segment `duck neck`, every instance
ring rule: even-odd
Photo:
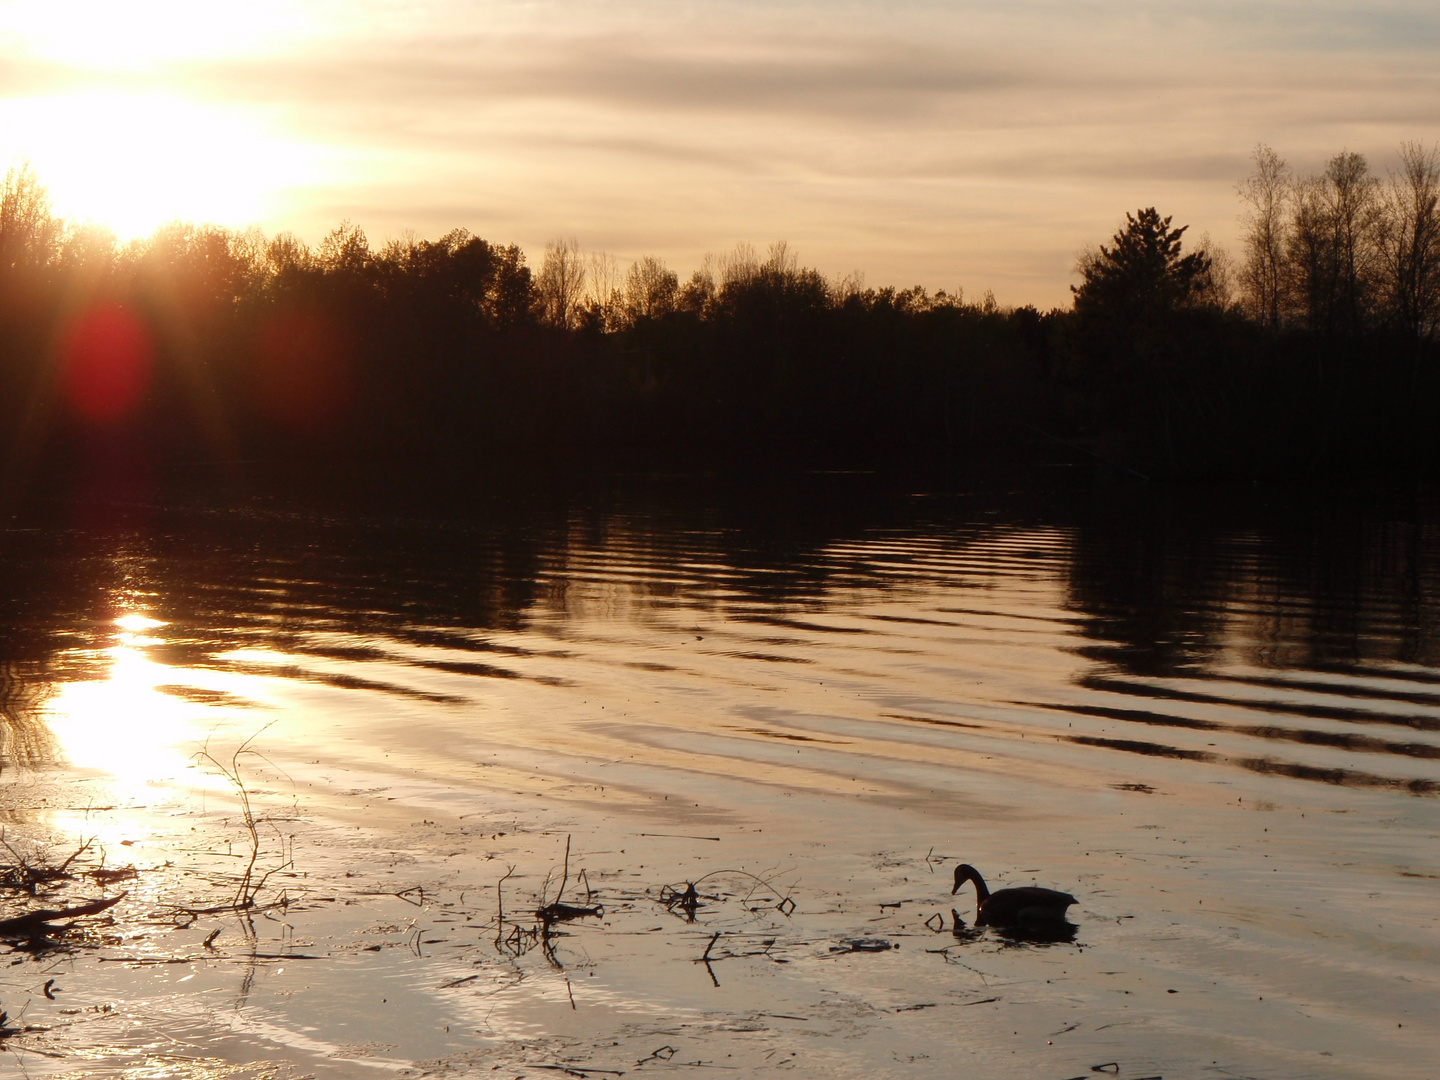
[[[987,886],[980,873],[973,867],[965,864],[956,869],[957,886],[967,880],[974,883],[976,890],[978,903],[983,904],[991,896]]]

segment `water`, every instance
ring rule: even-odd
[[[4,1042],[31,1075],[407,1075],[600,1075],[723,1067],[751,1074],[1358,1077],[1432,1077],[1440,1031],[1440,504],[1427,492],[1148,491],[895,493],[861,477],[817,477],[755,491],[679,479],[473,508],[464,515],[303,511],[261,500],[238,509],[114,507],[15,520],[0,539],[0,643],[8,836],[58,856],[85,839],[139,876],[89,946],[23,961],[0,975],[0,1001],[40,1030]],[[1074,893],[1074,941],[1027,942],[973,929],[974,893],[949,894],[956,862],[975,863],[993,885],[1041,884]],[[230,895],[248,847],[224,766],[236,769],[262,814],[259,899],[291,901],[252,920],[173,912]],[[604,905],[546,944],[524,933],[565,875],[569,903]],[[703,902],[692,912],[659,901],[693,881]]]

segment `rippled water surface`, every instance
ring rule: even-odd
[[[3,1052],[34,1075],[565,1075],[786,1071],[806,1075],[1433,1077],[1440,1041],[1440,508],[1430,492],[1129,491],[886,493],[864,478],[818,477],[761,491],[674,480],[546,499],[499,500],[461,515],[305,511],[261,500],[238,509],[114,507],[13,519],[0,536],[0,705],[5,757],[0,806],[16,843],[59,853],[87,838],[139,876],[91,947],[29,955],[0,975],[0,1000],[42,1030],[5,1038]],[[950,896],[956,862],[973,862],[995,886],[1039,884],[1074,893],[1073,940],[1027,941],[974,929],[974,892]],[[232,785],[218,772],[247,738],[258,754],[232,759],[265,815],[262,897],[290,901],[258,918],[172,916],[177,892],[228,888],[246,849]],[[548,940],[525,935],[565,877],[567,903],[603,906]],[[660,903],[694,882],[698,906]]]

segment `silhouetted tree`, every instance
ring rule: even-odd
[[[1245,307],[1250,316],[1262,325],[1273,327],[1280,325],[1284,286],[1288,223],[1286,217],[1292,182],[1288,167],[1273,149],[1258,144],[1252,155],[1256,170],[1243,182],[1237,191],[1250,207],[1244,218],[1243,240],[1246,252],[1240,275]]]
[[[603,251],[591,253],[586,261],[585,287],[581,303],[586,319],[590,325],[603,331],[615,331],[625,324],[624,299],[622,291],[623,281],[618,262],[612,254]]]
[[[578,241],[573,238],[559,238],[548,243],[541,271],[536,281],[536,297],[541,316],[550,325],[565,329],[575,326],[587,278],[587,268],[581,256]]]
[[[1425,149],[1420,143],[1408,142],[1400,147],[1401,171],[1391,174],[1384,190],[1384,212],[1380,248],[1391,317],[1403,332],[1418,343],[1434,338],[1440,318],[1440,204],[1440,148]]]
[[[1343,151],[1328,162],[1323,190],[1332,227],[1336,259],[1336,327],[1352,334],[1362,327],[1370,311],[1376,275],[1378,210],[1378,182],[1370,173],[1364,155]]]
[[[1181,255],[1181,238],[1188,226],[1170,229],[1171,217],[1162,218],[1152,206],[1127,217],[1127,226],[1113,236],[1111,248],[1101,245],[1096,253],[1081,259],[1081,285],[1072,287],[1077,314],[1134,322],[1153,320],[1193,303],[1210,262],[1202,252]]]
[[[278,234],[271,239],[265,249],[265,261],[269,274],[277,276],[293,275],[310,269],[313,261],[309,247],[290,232],[286,231]]]
[[[1294,304],[1308,328],[1330,335],[1355,335],[1369,323],[1375,308],[1379,255],[1380,205],[1378,183],[1370,173],[1364,156],[1344,150],[1329,161],[1324,173],[1292,183],[1293,222],[1288,234],[1288,276]]]
[[[0,271],[16,270],[45,266],[54,255],[63,224],[52,215],[49,194],[39,182],[29,164],[23,163],[11,167],[7,172],[0,193]]]
[[[713,303],[716,292],[716,285],[713,273],[708,265],[694,271],[689,280],[680,290],[676,299],[677,309],[699,316],[707,312]]]
[[[666,267],[663,261],[653,256],[647,256],[632,264],[625,278],[625,309],[631,322],[643,318],[657,318],[665,315],[676,309],[679,287],[677,275]]]
[[[82,280],[86,286],[79,291],[92,291],[114,271],[117,255],[117,238],[111,230],[99,225],[87,223],[66,228],[60,246],[59,263],[66,278]]]
[[[371,257],[368,240],[362,228],[346,220],[323,238],[316,253],[317,262],[327,273],[354,276],[358,276],[364,273],[369,266]]]
[[[1212,240],[1208,233],[1203,233],[1195,247],[1195,253],[1202,257],[1204,268],[1197,278],[1192,300],[1197,307],[1219,313],[1229,312],[1235,309],[1237,285],[1234,260],[1226,249]]]

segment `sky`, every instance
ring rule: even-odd
[[[1109,238],[1129,211],[1149,205],[1236,251],[1241,207],[1235,193],[1256,143],[1270,144],[1300,172],[1317,171],[1340,149],[1362,152],[1382,177],[1401,140],[1440,141],[1440,4],[1411,2],[1183,2],[860,0],[305,0],[196,3],[192,0],[0,0],[0,166],[28,159],[63,217],[101,222],[128,239],[172,218],[295,233],[313,244],[345,218],[364,228],[374,245],[412,233],[432,238],[459,226],[496,243],[519,243],[536,262],[548,240],[564,236],[623,261],[658,254],[685,278],[706,254],[780,239],[826,275],[863,274],[866,284],[961,289],[974,299],[990,288],[1002,304],[1067,305],[1077,252]]]

